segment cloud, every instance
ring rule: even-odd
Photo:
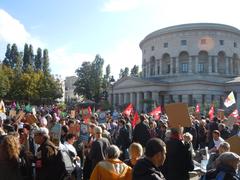
[[[108,0],[108,1],[104,3],[103,8],[101,10],[105,12],[118,12],[127,11],[135,9],[139,7],[140,3],[143,0]]]
[[[54,74],[61,75],[62,79],[65,79],[66,76],[70,76],[75,75],[76,77],[75,70],[79,67],[80,67],[83,61],[90,61],[94,60],[95,55],[88,54],[84,53],[74,53],[69,51],[70,47],[68,46],[63,46],[65,47],[58,48],[49,52],[50,64],[50,66],[52,70],[52,74]]]
[[[20,48],[20,45],[23,49],[23,45],[26,43],[30,43],[35,47],[39,47],[43,46],[44,43],[40,41],[37,37],[33,37],[25,28],[23,24],[17,19],[13,17],[5,11],[2,9],[0,9],[0,41],[6,43],[16,43]]]
[[[121,68],[129,67],[129,71],[135,65],[139,65],[139,66],[141,70],[141,52],[139,46],[138,47],[139,42],[127,38],[124,40],[122,40],[115,45],[112,49],[108,49],[107,51],[102,53],[101,55],[104,59],[105,61],[105,65],[110,64],[111,70],[111,74],[114,75],[115,80],[117,80],[119,77],[119,73]],[[104,71],[105,73],[105,68]]]

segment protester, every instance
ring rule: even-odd
[[[218,149],[221,143],[224,142],[224,139],[221,138],[220,133],[218,130],[214,130],[212,134],[214,145],[214,147],[209,150],[209,153],[216,152]]]
[[[129,132],[126,126],[126,121],[124,119],[120,119],[119,122],[119,134],[116,141],[116,145],[119,147],[122,152],[121,156],[120,157],[121,160],[127,159],[128,158],[128,154],[127,152],[128,148],[131,143],[131,139],[129,137]]]
[[[65,172],[62,172],[62,164],[59,164],[59,163],[56,159],[58,153],[58,149],[55,146],[49,139],[48,133],[48,129],[41,127],[43,128],[40,128],[34,132],[34,137],[35,143],[40,145],[41,146],[37,149],[36,158],[36,180],[45,180],[49,179],[54,180],[60,180]]]
[[[190,150],[190,144],[186,142],[184,143],[182,142],[182,138],[183,128],[172,128],[171,131],[171,135],[170,140],[166,142],[166,150],[167,148],[166,160],[163,167],[163,173],[167,180],[175,180],[177,179],[180,180],[188,180],[189,178],[189,172],[193,170],[194,168],[193,160],[192,158],[192,154]]]
[[[19,157],[20,151],[20,146],[19,142],[17,138],[11,135],[4,135],[6,136],[2,136],[2,139],[0,145],[0,179],[3,180],[22,180],[22,177],[21,172],[19,167],[20,165]]]
[[[219,146],[218,151],[211,153],[209,158],[207,166],[207,170],[214,169],[216,168],[216,160],[221,154],[225,152],[229,152],[230,150],[230,144],[226,142],[222,142]]]
[[[160,168],[163,164],[165,160],[166,156],[166,146],[164,142],[161,139],[157,138],[152,138],[147,142],[145,152],[145,157],[141,159],[138,160],[133,169],[133,180],[165,180],[164,176],[163,175],[160,171],[159,166]]]
[[[124,162],[129,166],[133,168],[136,163],[141,157],[143,154],[143,149],[141,145],[142,144],[136,143],[132,143],[129,147],[129,159],[125,160]]]
[[[132,178],[132,169],[120,160],[118,159],[120,155],[120,151],[118,147],[114,145],[110,145],[106,150],[106,160],[99,162],[95,168],[94,169],[91,175],[90,180],[104,180],[102,179],[111,180],[131,180]]]
[[[141,144],[144,148],[145,147],[147,142],[150,138],[149,126],[145,124],[145,116],[141,114],[140,117],[140,123],[135,126],[133,133],[133,142],[137,142]]]
[[[206,175],[202,176],[201,180],[210,180],[214,179],[218,180],[239,180],[239,178],[237,175],[236,171],[238,167],[240,160],[240,156],[232,152],[224,152],[217,158],[216,169],[213,170],[206,173]]]
[[[98,162],[99,162],[105,159],[105,152],[106,148],[110,146],[108,139],[102,137],[102,131],[101,127],[97,126],[96,126],[94,130],[96,139],[92,144],[89,154],[89,158],[91,161],[91,172],[94,169]]]

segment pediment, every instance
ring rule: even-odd
[[[141,87],[145,85],[152,85],[150,84],[154,85],[155,83],[143,80],[139,78],[125,77],[127,78],[123,78],[118,81],[114,84],[114,88],[124,88],[139,87],[137,86]]]

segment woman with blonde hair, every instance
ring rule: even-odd
[[[20,172],[19,166],[19,162],[20,146],[18,138],[12,135],[7,135],[5,136],[4,136],[0,145],[0,170],[1,180],[21,180],[22,178]]]
[[[120,155],[120,151],[118,147],[115,145],[110,145],[106,150],[106,160],[104,160],[98,163],[95,167],[91,175],[90,180],[100,180],[104,179],[108,180],[131,180],[132,178],[132,168],[126,165],[125,163],[118,159]]]

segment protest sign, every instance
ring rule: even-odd
[[[224,116],[225,118],[224,114],[224,110],[222,109],[218,109],[217,115],[218,119],[223,120],[224,120]]]
[[[24,122],[31,124],[37,123],[37,118],[32,114],[30,114],[26,116],[26,121]]]
[[[169,127],[174,128],[178,128],[180,126],[187,127],[191,127],[191,120],[188,112],[188,108],[187,104],[183,103],[172,103],[165,106],[167,117],[168,115]]]
[[[89,137],[88,126],[87,124],[83,123],[80,125],[80,140],[84,142],[87,142]]]
[[[234,136],[230,137],[230,138],[226,140],[230,145],[231,149],[231,152],[238,153],[236,154],[240,155],[240,137],[238,136]]]
[[[75,119],[76,114],[75,110],[71,110],[70,117],[70,118]]]
[[[20,110],[16,117],[16,122],[20,122],[24,117],[25,116],[25,112],[21,110],[21,112]]]
[[[17,113],[16,115],[16,110],[15,109],[11,109],[9,113],[9,117],[11,118],[16,117]]]
[[[59,146],[61,135],[61,127],[62,127],[60,123],[56,123],[50,130],[49,134],[50,136],[50,140],[57,146]]]

